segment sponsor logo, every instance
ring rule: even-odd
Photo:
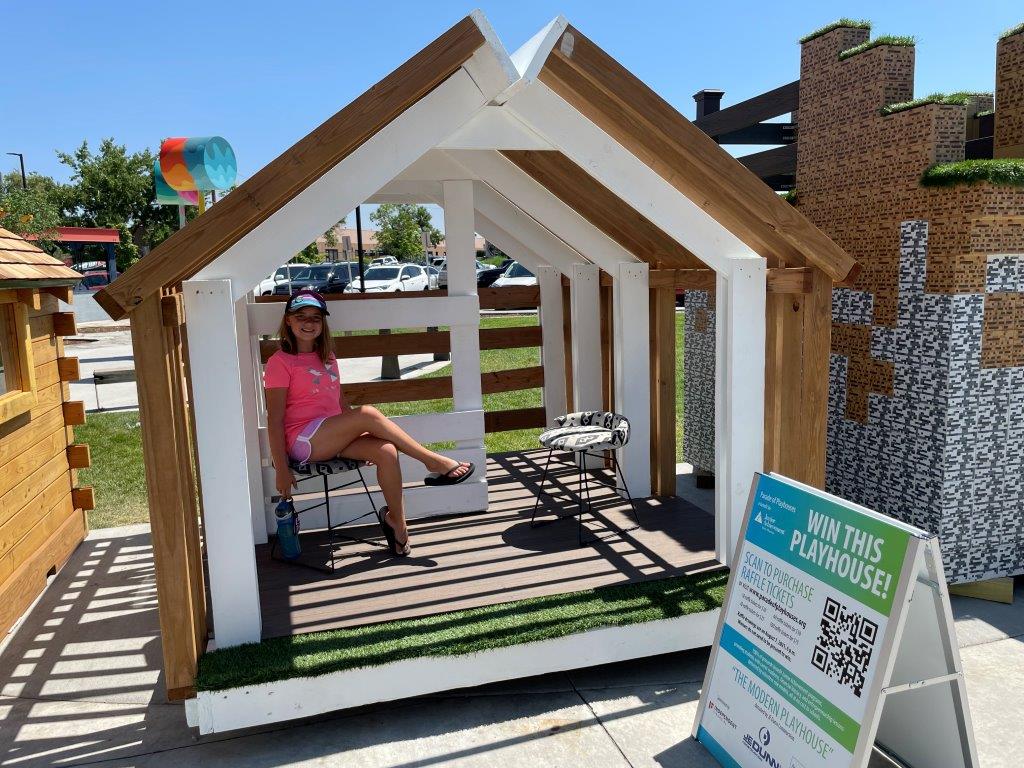
[[[744,735],[743,742],[746,747],[763,762],[772,768],[782,768],[782,764],[770,753],[768,746],[771,740],[771,735],[768,727],[761,727],[756,738],[749,733]]]
[[[708,710],[716,715],[718,719],[726,724],[733,730],[737,730],[738,727],[736,723],[720,706],[716,706],[713,701],[709,701],[708,706]]]

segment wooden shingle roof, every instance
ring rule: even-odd
[[[11,282],[22,282],[45,281],[51,284],[59,283],[70,284],[78,281],[82,277],[79,273],[65,265],[59,260],[45,253],[33,244],[18,235],[0,227],[0,289]]]

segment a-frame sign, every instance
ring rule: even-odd
[[[725,768],[866,768],[874,748],[884,753],[892,763],[913,768],[977,768],[978,761],[937,536],[781,476],[757,474],[753,485],[692,733]]]

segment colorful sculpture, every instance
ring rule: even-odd
[[[170,188],[179,192],[221,190],[230,188],[236,179],[237,165],[233,150],[229,143],[220,136],[192,138],[170,138],[162,141],[159,162],[163,177]]]

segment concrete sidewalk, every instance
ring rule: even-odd
[[[717,764],[689,736],[707,660],[708,651],[695,651],[391,703],[268,728],[199,738],[186,728],[182,705],[163,703],[153,566],[147,526],[95,531],[77,551],[0,652],[0,765],[188,766],[206,764],[252,768],[263,766],[387,766],[407,768],[433,766],[573,766],[645,766],[709,768]],[[1024,585],[1019,579],[1013,607],[956,597],[953,603],[982,768],[1020,768],[1024,759]],[[889,764],[877,758],[871,766]]]

